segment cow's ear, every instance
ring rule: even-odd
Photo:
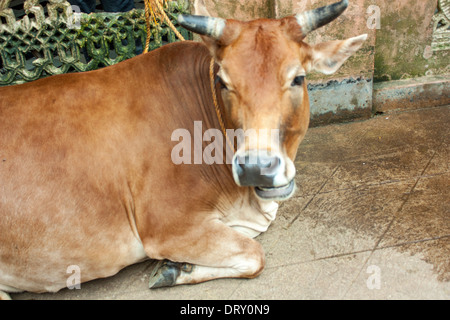
[[[367,38],[367,33],[362,35],[344,40],[331,41],[318,44],[311,47],[310,58],[311,60],[310,69],[327,75],[335,73],[349,57],[353,55],[362,45]]]

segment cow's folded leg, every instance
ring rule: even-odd
[[[243,235],[225,226],[217,232],[213,238],[207,239],[204,237],[193,239],[194,243],[189,248],[193,249],[186,263],[177,263],[169,261],[160,261],[155,267],[150,276],[149,286],[151,289],[176,285],[187,284],[193,284],[220,278],[253,278],[259,275],[263,270],[265,261],[263,251],[261,246],[258,242]],[[180,257],[174,255],[171,259],[180,261]],[[183,255],[188,254],[184,250]]]
[[[184,284],[193,284],[220,278],[252,278],[257,276],[260,272],[255,269],[253,270],[257,272],[244,272],[252,269],[248,268],[238,268],[228,267],[230,268],[210,267],[181,263],[176,263],[168,261],[164,261],[162,264],[158,264],[153,271],[150,277],[149,286],[150,289],[154,289]]]

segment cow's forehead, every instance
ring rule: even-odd
[[[239,78],[254,77],[263,77],[267,80],[276,78],[281,75],[285,75],[294,68],[298,68],[301,56],[300,53],[301,44],[291,40],[283,31],[280,27],[279,21],[275,20],[256,20],[243,26],[240,36],[230,45],[224,49],[222,56],[222,64],[228,73],[235,74],[239,74]]]

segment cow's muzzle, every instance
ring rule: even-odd
[[[292,196],[295,190],[295,183],[292,175],[289,179],[287,172],[286,162],[282,156],[265,151],[255,150],[237,153],[233,160],[233,175],[237,185],[254,187],[256,195],[261,199],[270,200],[284,200]]]

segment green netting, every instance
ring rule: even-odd
[[[0,6],[0,86],[29,82],[46,76],[71,72],[89,71],[102,67],[112,65],[134,56],[141,51],[145,45],[147,30],[144,10],[134,10],[124,13],[107,13],[77,14],[66,0],[50,0],[45,9],[39,4],[39,0],[29,0],[24,3],[25,15],[17,21],[11,8],[2,9]],[[164,23],[156,25],[152,20],[150,50],[158,48],[167,43],[179,41],[173,31]],[[188,12],[188,1],[172,1],[167,4],[166,12],[178,30],[187,40],[193,36],[186,30],[176,24],[176,18],[178,14]]]

